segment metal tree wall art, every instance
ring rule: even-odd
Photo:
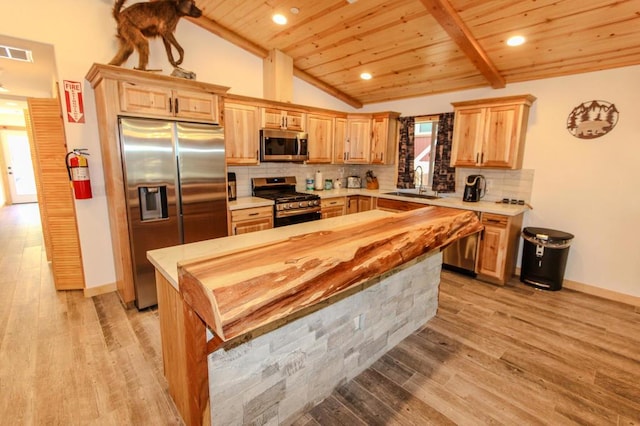
[[[573,109],[569,115],[567,121],[567,130],[574,136],[581,139],[592,139],[600,137],[610,132],[615,126],[618,120],[619,113],[614,104],[604,101],[592,100],[581,104]]]

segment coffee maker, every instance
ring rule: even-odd
[[[483,175],[469,175],[466,180],[465,188],[464,190],[463,201],[468,202],[476,202],[480,200],[485,195],[486,183],[485,179]]]

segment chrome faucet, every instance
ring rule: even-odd
[[[422,184],[423,182],[423,169],[419,164],[415,169],[416,174],[417,173],[419,168],[420,170],[420,175],[418,189],[418,193],[420,194],[422,193],[424,189]]]

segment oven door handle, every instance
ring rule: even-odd
[[[321,207],[317,206],[319,207],[309,208],[299,209],[285,210],[281,210],[276,212],[275,215],[276,218],[279,218],[295,216],[299,215],[312,213],[316,213],[321,211]]]

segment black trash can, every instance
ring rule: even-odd
[[[542,289],[556,291],[561,289],[570,245],[574,235],[557,230],[533,227],[525,227],[521,234],[524,240],[520,281],[526,284]]]

